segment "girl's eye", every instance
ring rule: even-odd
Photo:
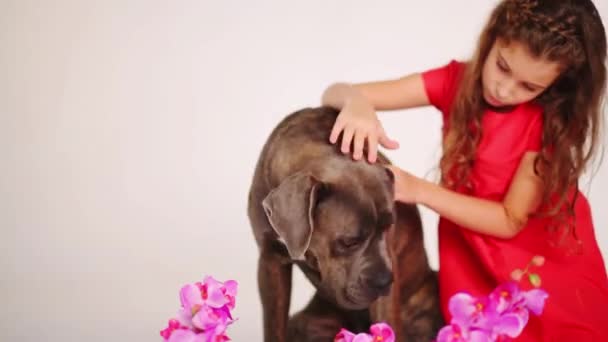
[[[531,92],[535,92],[536,90],[536,88],[534,88],[527,84],[523,84],[523,88],[528,91]]]
[[[505,67],[507,66],[505,66],[499,62],[497,62],[497,65],[500,70],[504,72],[508,72],[508,69]]]

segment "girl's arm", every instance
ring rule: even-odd
[[[523,228],[528,218],[539,206],[542,194],[542,180],[534,173],[534,160],[537,154],[536,152],[527,152],[522,159],[506,195],[502,203],[461,194],[444,188],[438,185],[416,177],[395,167],[390,168],[395,174],[395,196],[398,201],[413,203],[419,203],[428,207],[443,217],[459,225],[479,233],[505,239],[513,238]]]
[[[365,144],[368,148],[368,162],[375,162],[377,155],[377,145],[379,144],[387,148],[394,149],[398,148],[398,143],[387,136],[376,114],[377,110],[391,110],[411,108],[426,105],[430,102],[427,96],[421,73],[416,73],[398,79],[372,82],[358,84],[336,83],[328,87],[322,95],[322,105],[333,107],[340,111],[332,129],[329,139],[332,144],[338,142],[338,137],[342,134],[341,145],[342,153],[348,153],[352,150],[354,159],[358,160],[362,158]]]
[[[348,101],[359,98],[368,102],[375,111],[379,111],[403,109],[418,107],[430,104],[426,93],[422,77],[420,73],[415,73],[396,79],[386,80],[355,84],[343,83],[335,83],[328,87],[324,92],[321,101],[323,105],[327,105],[341,110]]]

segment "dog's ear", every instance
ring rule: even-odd
[[[394,174],[392,170],[385,165],[381,166],[384,171],[386,177],[384,183],[387,187],[389,191],[390,194],[394,195],[395,174]]]
[[[388,182],[392,185],[394,185],[395,177],[394,172],[393,174],[392,170],[385,166],[382,166],[388,178]]]
[[[313,213],[316,204],[323,192],[324,184],[309,174],[297,173],[288,177],[277,187],[271,191],[263,201],[262,204],[269,221],[274,230],[284,242],[292,259],[297,260],[302,260],[307,249],[308,249],[314,228]]]

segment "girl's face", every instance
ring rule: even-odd
[[[498,107],[517,105],[532,100],[538,96],[554,82],[561,72],[561,65],[555,62],[551,62],[541,58],[534,57],[525,45],[515,41],[509,43],[498,38],[491,49],[483,67],[482,75],[483,95],[486,102],[491,106]]]

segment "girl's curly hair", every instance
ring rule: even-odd
[[[524,44],[534,56],[559,63],[564,70],[551,86],[534,100],[544,108],[544,121],[541,150],[535,162],[536,174],[542,173],[544,188],[542,211],[543,215],[552,217],[573,215],[574,194],[580,177],[598,148],[603,105],[606,88],[606,33],[598,12],[591,0],[503,0],[493,11],[480,37],[475,54],[462,77],[459,90],[450,114],[449,129],[444,140],[444,153],[441,159],[442,183],[451,188],[471,188],[469,177],[474,161],[474,156],[482,134],[481,119],[484,109],[481,78],[484,63],[496,39]]]

